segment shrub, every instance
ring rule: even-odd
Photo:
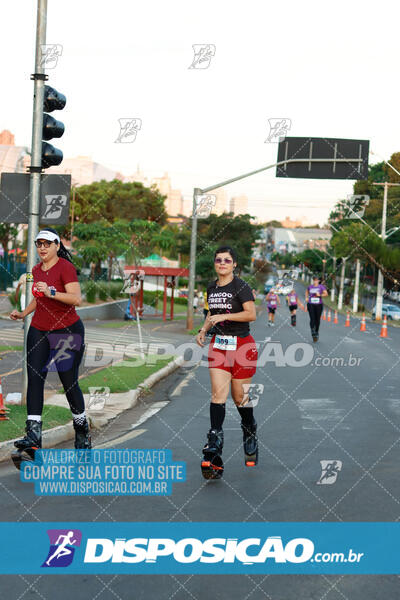
[[[19,311],[20,309],[19,307],[18,309],[18,304],[16,296],[16,290],[12,291],[14,292],[9,293],[8,298],[11,304],[14,309],[17,308]]]
[[[97,283],[97,291],[99,299],[104,302],[108,300],[109,295],[108,290],[109,292],[109,287],[107,283],[108,282],[101,281]]]
[[[109,283],[109,296],[114,300],[115,300],[121,295],[120,293],[123,286],[122,281],[120,283],[118,282],[113,281]]]
[[[91,280],[86,283],[85,288],[85,293],[87,302],[91,303],[95,303],[96,301],[96,295],[97,293],[96,286],[95,282]]]

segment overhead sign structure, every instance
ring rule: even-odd
[[[61,175],[54,174],[50,175],[41,175],[39,219],[39,223],[43,225],[50,225],[67,224],[69,221],[69,211],[71,180],[71,175]],[[22,173],[1,173],[0,200],[0,222],[7,223],[28,223],[30,183],[30,175]]]
[[[276,177],[324,179],[337,179],[360,180],[367,179],[368,173],[369,140],[360,140],[328,138],[294,137],[286,137],[278,144],[278,152]]]

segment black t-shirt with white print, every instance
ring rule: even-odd
[[[250,301],[254,301],[254,297],[250,287],[246,282],[235,276],[233,280],[228,284],[224,286],[218,286],[215,279],[207,288],[207,298],[209,309],[211,315],[243,312],[243,303]],[[249,322],[230,321],[229,319],[217,323],[214,327],[214,331],[220,335],[232,335],[240,337],[246,337],[250,332]]]

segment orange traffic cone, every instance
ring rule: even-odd
[[[388,337],[387,326],[387,316],[385,315],[384,314],[383,321],[380,336],[382,338],[386,338]]]
[[[1,377],[0,380],[0,421],[5,420],[9,420],[7,416],[6,415],[6,408],[5,408],[3,399],[1,381]]]
[[[360,331],[366,331],[366,324],[365,313],[363,313],[362,319],[360,327]]]
[[[328,322],[331,322],[331,312],[332,311],[328,310],[328,314],[327,319]]]
[[[348,310],[347,313],[345,324],[345,327],[350,327],[350,313]]]
[[[322,320],[326,321],[326,312],[324,309],[323,313]]]
[[[338,317],[336,309],[334,312],[334,319],[333,323],[336,324],[338,324]]]

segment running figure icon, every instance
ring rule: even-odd
[[[49,557],[45,564],[50,567],[50,562],[55,558],[59,559],[60,558],[67,555],[72,554],[72,550],[66,546],[70,545],[74,545],[77,541],[77,540],[72,539],[74,534],[73,531],[69,531],[67,535],[60,535],[55,543],[58,546],[53,555]],[[64,540],[61,543],[60,540]]]

